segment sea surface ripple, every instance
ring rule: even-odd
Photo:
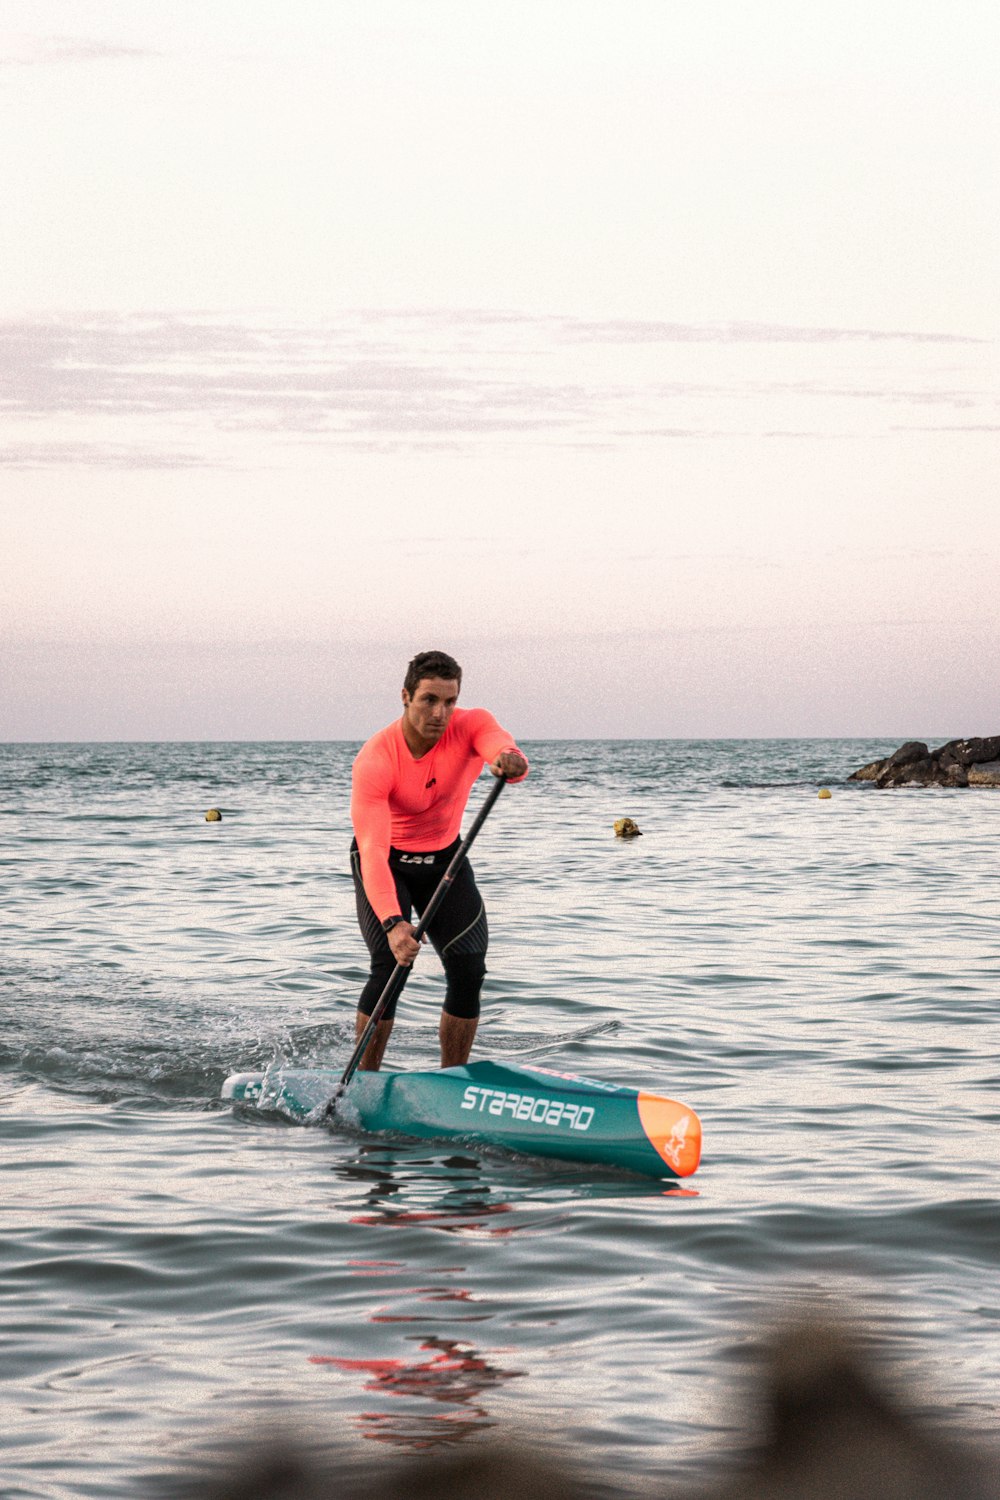
[[[706,1132],[702,1168],[681,1187],[490,1151],[302,1126],[219,1102],[224,1076],[275,1061],[335,1065],[347,1059],[364,966],[348,869],[350,744],[0,745],[0,1180],[4,1495],[54,1500],[164,1493],[216,1453],[281,1428],[317,1451],[336,1450],[344,1476],[390,1454],[427,1455],[516,1436],[576,1454],[618,1494],[701,1480],[734,1462],[755,1400],[759,1343],[780,1318],[827,1309],[884,1349],[927,1407],[966,1436],[995,1431],[1000,1350],[1000,1217],[997,1204],[1000,794],[975,790],[878,792],[844,778],[893,743],[856,741],[604,742],[529,743],[532,777],[500,798],[473,855],[491,917],[490,965],[477,1056],[520,1057],[668,1093],[697,1109]],[[391,1048],[397,1063],[434,1065],[442,973],[428,951],[408,986]],[[643,837],[616,841],[612,823],[627,814]]]

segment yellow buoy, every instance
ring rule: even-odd
[[[818,795],[820,799],[830,799],[832,795],[831,791],[827,788],[820,788]]]
[[[641,831],[631,818],[626,817],[616,820],[614,824],[614,832],[617,837],[626,839],[641,836]]]
[[[217,808],[212,808],[205,812],[205,820],[211,822],[215,822],[223,820],[221,813]]]

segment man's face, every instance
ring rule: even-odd
[[[435,744],[444,733],[457,702],[460,684],[455,679],[422,678],[411,696],[404,688],[402,696],[404,718],[419,738],[431,745]]]

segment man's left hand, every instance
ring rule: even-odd
[[[513,751],[503,751],[488,768],[495,777],[505,776],[510,779],[516,779],[524,775],[528,768],[526,760],[519,754]]]

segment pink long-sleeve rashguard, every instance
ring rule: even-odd
[[[491,763],[502,751],[522,751],[487,710],[455,708],[440,741],[422,757],[415,759],[407,744],[398,720],[373,736],[363,747],[353,763],[351,815],[357,841],[365,893],[380,921],[397,912],[400,905],[388,861],[391,847],[410,852],[430,852],[448,847],[458,836],[468,796],[485,763]]]

